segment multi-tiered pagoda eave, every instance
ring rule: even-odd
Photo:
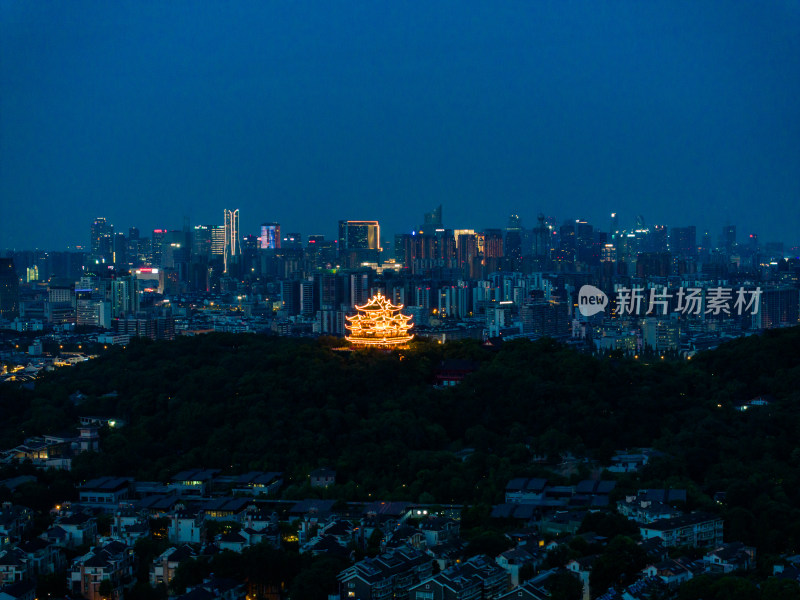
[[[410,332],[413,325],[410,321],[412,317],[401,313],[403,305],[394,305],[379,292],[365,304],[361,306],[355,305],[358,314],[346,317],[347,321],[345,327],[351,333],[345,338],[356,346],[381,347],[388,348],[401,346],[407,344],[414,336]]]

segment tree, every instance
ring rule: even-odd
[[[581,600],[583,593],[583,585],[579,580],[568,572],[563,571],[555,574],[547,579],[545,584],[551,595],[551,600]]]
[[[617,583],[627,584],[635,580],[639,572],[646,566],[647,558],[645,551],[629,537],[623,536],[616,536],[609,544],[607,548],[597,559],[592,566],[590,577],[590,587],[596,592],[601,593]]]
[[[800,600],[800,584],[796,581],[788,579],[779,579],[775,577],[771,577],[762,585],[761,594],[761,600]]]

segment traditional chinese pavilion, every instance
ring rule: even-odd
[[[344,325],[350,333],[345,339],[358,346],[382,347],[386,348],[395,347],[406,344],[414,337],[409,330],[414,326],[409,322],[412,317],[401,313],[402,305],[394,305],[379,292],[362,306],[355,305],[358,315],[345,317],[348,322]]]

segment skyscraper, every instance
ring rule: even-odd
[[[381,251],[380,242],[380,227],[378,221],[339,221],[339,252],[344,266],[353,267],[365,262],[377,262]]]
[[[693,259],[697,257],[697,239],[695,226],[688,226],[686,227],[675,227],[671,229],[670,244],[670,250],[674,256],[689,259]]]
[[[207,259],[211,253],[212,239],[212,229],[214,228],[204,225],[197,225],[193,227],[192,236],[192,249],[191,253],[193,257]]]
[[[152,260],[152,266],[158,267],[162,266],[162,257],[164,240],[167,233],[167,229],[155,229],[153,231],[151,244]]]
[[[505,245],[504,253],[508,260],[509,266],[512,270],[517,270],[520,268],[523,254],[522,249],[522,225],[521,218],[516,213],[509,216],[508,227],[506,228]]]
[[[263,223],[260,228],[261,232],[259,239],[259,249],[270,249],[275,250],[281,248],[281,243],[280,224],[272,222],[273,223]]]
[[[113,246],[113,225],[107,221],[105,217],[97,217],[90,226],[90,244],[93,260],[100,262],[112,262]]]
[[[424,223],[421,227],[421,232],[432,234],[436,229],[440,229],[443,227],[442,222],[442,205],[439,206],[430,212],[424,213]]]
[[[18,316],[19,310],[19,280],[15,268],[14,262],[12,258],[2,258],[0,261],[0,318],[11,320]]]
[[[211,253],[212,257],[220,257],[224,258],[225,254],[225,225],[219,225],[211,227]]]
[[[237,259],[241,254],[239,227],[239,209],[232,210],[224,209],[224,216],[225,221],[224,226],[225,235],[224,258],[224,269],[227,273],[230,267]]]

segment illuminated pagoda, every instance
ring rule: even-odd
[[[358,315],[345,317],[348,322],[344,325],[350,332],[346,339],[356,345],[360,346],[381,347],[385,348],[396,347],[407,343],[414,337],[409,330],[414,326],[409,322],[412,317],[399,313],[404,305],[394,305],[379,292],[363,306],[355,305]]]

